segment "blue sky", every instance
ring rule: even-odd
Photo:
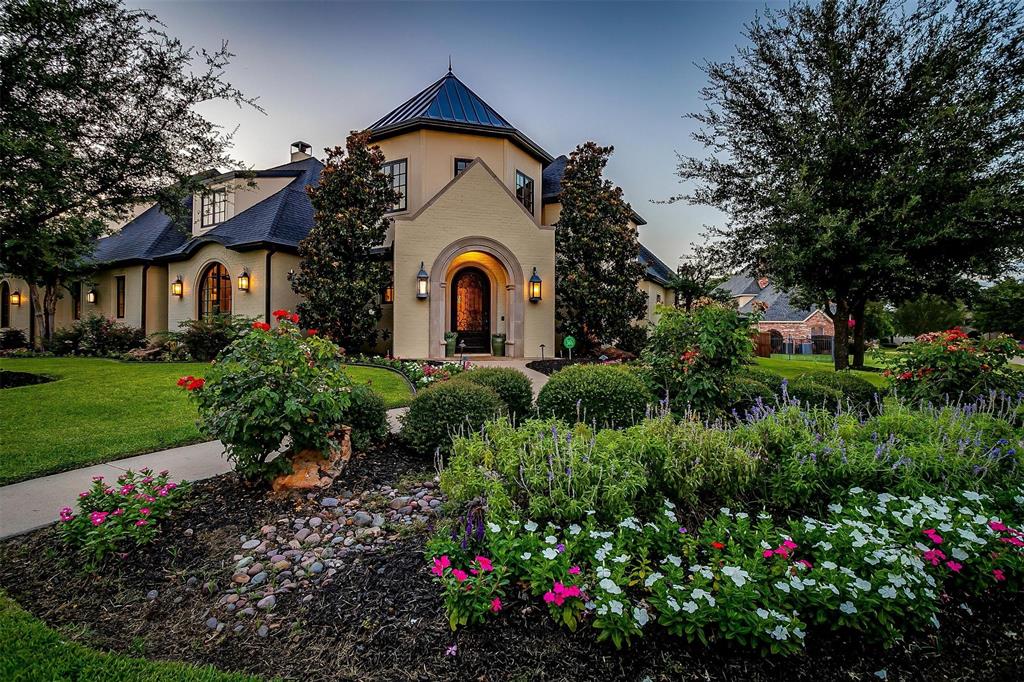
[[[228,77],[248,94],[258,97],[267,114],[217,104],[204,111],[216,122],[237,130],[234,155],[257,168],[285,162],[290,142],[303,138],[317,149],[343,143],[348,131],[366,126],[444,74],[450,53],[455,73],[508,120],[556,157],[588,139],[616,147],[607,172],[649,224],[641,229],[641,239],[672,267],[705,225],[721,222],[722,216],[708,207],[652,204],[682,190],[675,175],[676,153],[702,153],[689,137],[695,126],[682,115],[700,109],[699,90],[705,81],[697,65],[705,60],[726,60],[743,40],[742,28],[765,3],[740,1],[695,2],[503,3],[380,2],[194,2],[151,0],[146,4],[184,43],[211,48],[226,39],[235,55]]]

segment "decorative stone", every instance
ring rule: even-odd
[[[248,574],[244,573],[238,573],[233,576],[232,579],[233,582],[238,584],[243,585],[249,582],[251,578]]]
[[[257,539],[251,539],[243,542],[241,546],[243,550],[248,550],[256,548],[261,542]]]
[[[237,569],[243,569],[249,566],[253,563],[255,559],[251,556],[246,556],[239,561],[236,566]]]
[[[257,631],[257,635],[262,638],[266,638],[269,633],[269,628],[265,625],[261,625]]]
[[[322,507],[329,508],[337,507],[339,504],[339,500],[336,498],[328,497],[322,499],[320,503]]]
[[[257,608],[262,610],[269,611],[273,609],[276,605],[276,597],[273,595],[269,595],[264,597],[257,602]]]
[[[353,517],[353,521],[354,525],[362,527],[372,524],[373,517],[368,513],[364,511],[358,511]]]
[[[263,571],[264,567],[262,563],[257,562],[249,567],[247,572],[251,577]]]
[[[396,497],[389,503],[390,509],[397,510],[408,505],[410,501],[410,497]]]
[[[267,581],[268,575],[266,571],[262,571],[252,577],[250,584],[254,586],[260,585]]]
[[[319,517],[313,517],[309,519],[308,525],[312,528],[317,528],[323,524],[323,519]]]
[[[216,630],[219,624],[218,618],[212,617],[205,622],[207,628],[211,630]]]
[[[314,533],[306,537],[307,544],[315,545],[321,543],[321,535]]]

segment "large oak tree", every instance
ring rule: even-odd
[[[800,300],[827,305],[835,320],[837,349],[847,348],[848,319],[861,317],[869,300],[903,301],[929,291],[948,295],[967,279],[996,275],[1024,252],[1024,135],[1024,36],[1020,5],[1007,0],[925,0],[909,6],[895,0],[824,0],[820,3],[798,2],[780,11],[765,11],[746,27],[747,42],[730,61],[705,64],[704,110],[691,116],[701,125],[694,137],[711,152],[708,157],[681,157],[678,173],[690,187],[679,199],[717,207],[728,215],[727,223],[712,230],[732,267],[749,269],[794,292]],[[863,325],[855,325],[855,365],[863,362]],[[847,353],[836,352],[836,369],[848,366]]]

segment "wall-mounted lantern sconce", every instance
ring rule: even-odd
[[[421,267],[419,272],[417,275],[417,299],[426,299],[428,296],[428,284],[429,276],[424,267],[424,262],[421,260]]]
[[[183,296],[183,282],[179,274],[176,280],[171,283],[171,294],[180,298]]]
[[[294,269],[290,269],[287,274],[287,279],[289,282],[293,281],[294,277],[295,277],[296,273]]]
[[[392,282],[386,286],[383,292],[382,298],[382,302],[386,304],[391,304],[394,300],[394,286]]]
[[[21,306],[21,297],[20,290],[16,290],[10,294],[9,297],[10,304],[16,306]]]
[[[95,304],[97,301],[97,291],[93,286],[86,294],[86,301],[91,304]]]
[[[536,267],[534,267],[532,276],[529,280],[528,285],[529,301],[533,303],[539,302],[542,298],[542,279],[538,276]]]
[[[247,270],[243,270],[243,271],[238,277],[238,288],[239,290],[248,292],[250,289],[250,278],[249,274]]]

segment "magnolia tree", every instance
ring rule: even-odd
[[[369,132],[353,132],[347,139],[345,148],[337,147],[327,150],[328,157],[318,185],[307,188],[314,210],[314,225],[309,234],[299,245],[300,267],[292,282],[293,289],[305,299],[297,307],[306,325],[315,328],[347,349],[355,350],[376,340],[381,310],[378,298],[392,277],[390,266],[372,250],[384,243],[389,222],[385,214],[401,197],[381,169],[384,157],[378,146],[369,146]]]
[[[562,181],[561,212],[556,228],[556,304],[561,330],[578,338],[582,351],[604,343],[612,343],[630,336],[634,321],[643,318],[646,303],[644,294],[637,288],[644,272],[638,260],[639,244],[632,209],[623,198],[621,189],[602,176],[613,149],[588,142],[579,146],[570,154]]]

